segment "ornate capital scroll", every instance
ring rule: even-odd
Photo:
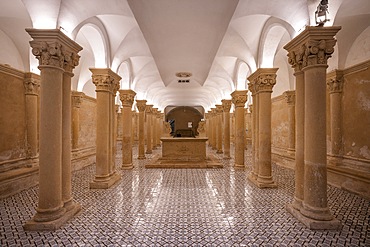
[[[82,101],[82,99],[85,94],[81,92],[73,91],[72,92],[72,107],[79,108],[80,108]]]
[[[108,68],[89,68],[92,73],[92,82],[95,84],[96,88],[96,92],[102,91],[109,92],[115,95],[119,88],[119,82],[121,79],[121,77]]]
[[[247,100],[247,94],[248,90],[241,90],[239,91],[235,91],[231,94],[232,98],[232,102],[235,106],[236,107],[243,107],[243,109]]]
[[[223,106],[221,105],[215,105],[216,107],[216,114],[218,115],[223,113]]]
[[[278,69],[279,68],[259,68],[252,74],[248,77],[248,79],[254,86],[255,93],[266,92],[272,92],[273,87],[276,83],[276,73]]]
[[[37,75],[29,72],[28,72],[24,74],[24,82],[25,94],[28,95],[36,95],[36,97],[39,93],[40,85],[40,76]]]
[[[228,100],[224,99],[220,102],[222,102],[223,112],[230,112],[231,107],[232,103],[232,100]]]
[[[284,94],[285,101],[286,101],[288,105],[295,105],[295,91],[285,91]]]
[[[131,108],[134,101],[134,100],[136,93],[132,90],[119,90],[120,99],[123,107],[129,107]]]
[[[343,75],[343,71],[339,70],[335,70],[327,74],[326,83],[327,81],[327,86],[329,90],[329,93],[342,93],[343,89],[344,81]]]
[[[145,112],[146,106],[146,102],[148,101],[144,100],[136,100],[137,105],[136,103],[136,105],[140,113],[141,112]]]

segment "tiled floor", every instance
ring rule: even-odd
[[[90,190],[88,186],[94,175],[94,167],[88,167],[74,173],[73,182],[74,199],[82,205],[82,211],[71,221],[55,232],[24,232],[22,225],[33,216],[37,205],[38,188],[35,187],[0,201],[0,246],[370,246],[370,201],[328,185],[328,199],[331,210],[337,219],[341,220],[343,226],[340,231],[312,231],[307,229],[285,210],[285,205],[293,200],[294,171],[273,165],[273,173],[278,185],[278,189],[257,189],[246,178],[250,170],[250,157],[246,153],[247,170],[234,170],[231,165],[233,160],[221,161],[225,164],[223,169],[145,169],[144,165],[152,159],[140,161],[134,158],[135,168],[129,171],[119,171],[122,175],[122,180],[112,188],[105,190]],[[161,150],[157,149],[153,154],[157,156]],[[117,157],[117,164],[121,160]]]

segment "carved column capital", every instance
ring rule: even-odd
[[[59,68],[64,69],[69,72],[72,72],[73,68],[78,65],[79,57],[78,52],[82,50],[82,47],[68,37],[58,29],[25,29],[33,39],[30,43],[30,45],[32,48],[32,54],[38,59],[40,68],[44,66],[50,66]]]
[[[323,65],[327,65],[327,59],[331,57],[331,55],[334,51],[334,47],[336,43],[336,39],[333,38],[341,28],[336,26],[328,27],[315,27],[307,26],[305,30],[299,35],[293,39],[286,45],[284,47],[288,52],[288,61],[295,71],[298,72],[308,66]]]
[[[239,91],[235,91],[232,93],[231,94],[232,98],[232,102],[235,106],[236,107],[243,107],[244,109],[247,98],[247,94],[248,90],[241,90]]]
[[[223,113],[223,106],[221,105],[215,105],[216,107],[216,114],[219,115]]]
[[[24,74],[24,82],[25,94],[28,95],[36,95],[36,97],[39,93],[40,85],[40,76],[29,72],[28,72]]]
[[[146,106],[146,102],[148,101],[144,100],[136,100],[136,104],[137,108],[139,111],[140,112],[145,112]]]
[[[249,109],[250,113],[253,113],[254,105],[252,103],[250,106],[249,104]]]
[[[248,84],[248,89],[252,94],[252,96],[255,96],[256,92],[256,86],[254,82],[252,81],[251,80]]]
[[[80,108],[83,96],[85,95],[84,93],[75,91],[72,91],[72,107],[79,108]]]
[[[134,100],[136,93],[132,90],[119,90],[120,99],[123,107],[129,107],[131,108],[134,101]]]
[[[248,80],[252,83],[254,87],[255,93],[266,92],[272,92],[273,87],[276,83],[276,73],[278,69],[279,68],[259,68],[252,74],[248,77]]]
[[[284,94],[285,101],[286,101],[288,105],[290,105],[294,106],[295,104],[295,91],[285,91]]]
[[[92,82],[95,84],[96,88],[96,92],[102,91],[109,92],[115,95],[119,88],[119,82],[121,79],[121,77],[108,68],[89,68],[92,73]]]
[[[343,71],[341,70],[335,70],[327,74],[326,82],[329,90],[329,93],[342,93],[343,89],[344,81],[343,75]]]
[[[223,112],[230,112],[231,107],[232,103],[232,100],[228,100],[224,99],[220,102],[222,102]]]
[[[152,114],[153,112],[153,105],[146,105],[145,112],[147,114]]]

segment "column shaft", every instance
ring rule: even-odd
[[[232,104],[231,100],[222,100],[224,125],[224,159],[228,159],[232,158],[230,156],[230,112],[231,104]]]
[[[223,149],[222,140],[223,139],[222,134],[223,130],[222,129],[223,124],[222,123],[222,114],[223,110],[222,105],[216,105],[216,117],[215,115],[216,121],[216,129],[217,141],[216,145],[217,153],[223,153]]]
[[[146,100],[136,100],[137,104],[137,107],[139,111],[139,128],[138,133],[139,137],[138,150],[138,159],[145,159],[145,138],[144,134],[145,116]]]

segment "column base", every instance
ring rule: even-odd
[[[128,164],[123,164],[121,167],[121,169],[126,170],[133,169],[134,167],[132,163]]]
[[[231,159],[231,156],[224,156],[223,159]]]
[[[312,219],[305,216],[291,204],[288,204],[285,209],[308,228],[312,230],[339,230],[341,229],[341,225],[340,221],[334,218],[331,220],[325,221],[321,221]]]
[[[152,150],[148,150],[147,149],[146,154],[152,154]]]
[[[277,184],[272,180],[266,181],[260,181],[259,179],[252,175],[248,176],[248,179],[255,185],[259,188],[277,188]]]
[[[234,168],[239,169],[245,169],[245,165],[243,164],[236,164],[235,162],[234,167]]]
[[[222,154],[224,152],[221,150],[217,150],[216,154],[217,153],[218,154]]]
[[[139,157],[137,159],[141,160],[146,159],[145,155],[141,156],[137,156]]]
[[[121,179],[121,175],[116,173],[115,173],[108,177],[108,178],[103,180],[99,180],[95,179],[94,181],[90,182],[90,189],[107,189],[109,188],[116,183]]]
[[[22,228],[26,231],[54,231],[58,229],[64,224],[76,215],[81,209],[81,205],[77,203],[74,203],[70,205],[69,210],[64,213],[60,218],[50,221],[46,221],[42,222],[34,221],[33,219],[25,223],[24,227]]]

